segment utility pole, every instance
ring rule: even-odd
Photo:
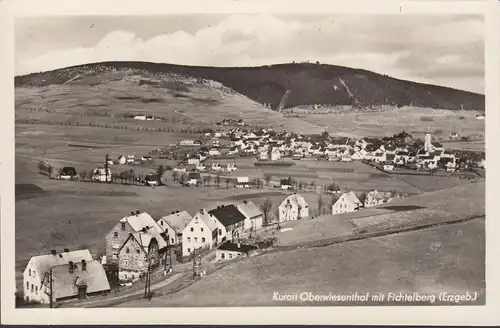
[[[148,298],[151,299],[151,283],[150,279],[151,273],[151,264],[150,249],[148,249],[147,257],[148,263],[146,277],[145,287],[145,291],[144,298]]]
[[[165,253],[164,266],[164,271],[166,274],[168,270],[169,271],[172,270],[172,263],[171,250],[170,239],[169,235],[166,236],[167,242],[167,252]],[[169,269],[167,270],[167,255],[169,260],[168,262],[169,264]]]
[[[106,154],[105,161],[105,182],[107,183],[112,181],[108,181],[108,177],[109,163],[108,164],[109,158],[109,154]]]

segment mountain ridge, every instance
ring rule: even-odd
[[[226,67],[190,66],[147,62],[111,61],[72,66],[54,70],[17,76],[15,78],[15,87],[32,87],[54,85],[77,81],[82,76],[96,75],[110,71],[118,71],[135,70],[144,74],[168,74],[215,81],[257,102],[275,110],[307,105],[325,105],[329,106],[346,105],[362,108],[378,106],[393,106],[397,107],[410,106],[454,110],[470,110],[485,111],[485,95],[446,87],[403,80],[362,69],[315,63],[289,63],[250,67]]]

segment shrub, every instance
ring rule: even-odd
[[[434,121],[434,118],[430,116],[423,116],[419,119],[424,122]]]

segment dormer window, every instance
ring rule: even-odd
[[[123,221],[121,224],[121,229],[124,230],[125,230],[125,224]]]

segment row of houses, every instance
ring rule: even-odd
[[[332,214],[334,215],[353,212],[358,211],[364,208],[368,208],[386,203],[391,202],[393,199],[390,194],[380,192],[375,189],[367,194],[363,203],[352,191],[344,193],[340,196],[332,206]]]

